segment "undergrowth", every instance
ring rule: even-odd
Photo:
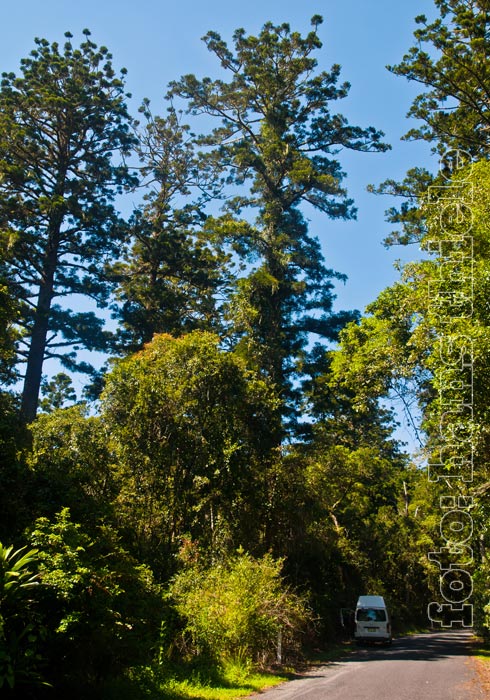
[[[249,695],[260,690],[271,687],[288,679],[286,674],[279,675],[269,672],[258,672],[239,662],[229,662],[219,669],[203,665],[191,667],[168,665],[156,667],[140,667],[132,669],[123,677],[108,682],[103,689],[100,697],[106,700],[229,700]]]

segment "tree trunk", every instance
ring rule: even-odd
[[[57,251],[58,245],[53,242],[60,237],[50,236],[45,259],[45,266],[42,284],[40,286],[33,326],[22,395],[21,411],[24,422],[28,424],[36,418],[41,384],[43,363],[45,354],[49,327],[51,303],[53,298],[54,279],[57,263]]]

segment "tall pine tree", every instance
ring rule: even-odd
[[[488,157],[488,146],[490,142],[490,113],[488,107],[490,84],[490,3],[486,0],[434,0],[440,16],[430,23],[424,14],[414,18],[419,28],[413,33],[416,43],[407,53],[398,65],[388,67],[391,72],[421,84],[425,89],[414,100],[407,116],[422,120],[422,125],[412,129],[406,134],[405,139],[423,139],[435,144],[435,149],[441,153],[452,148],[464,149],[475,157]]]
[[[344,174],[336,154],[343,148],[366,152],[386,150],[378,130],[350,125],[342,115],[331,112],[331,104],[347,96],[349,83],[338,84],[340,68],[337,64],[328,71],[316,71],[317,60],[311,55],[322,46],[316,30],[322,19],[316,15],[312,20],[313,29],[304,37],[285,24],[277,26],[267,22],[258,36],[247,35],[241,28],[233,35],[234,49],[230,49],[217,33],[209,32],[204,38],[207,47],[219,60],[228,80],[199,79],[189,74],[171,85],[171,94],[188,99],[190,113],[210,115],[222,122],[202,142],[210,147],[208,159],[220,166],[229,184],[250,186],[228,201],[224,217],[207,223],[208,229],[221,234],[241,260],[254,265],[248,275],[240,280],[230,306],[232,325],[244,354],[272,380],[284,398],[284,414],[292,407],[292,383],[298,360],[311,331],[325,338],[333,338],[346,317],[332,315],[333,279],[342,277],[325,266],[318,240],[310,235],[301,207],[305,202],[332,218],[354,218],[355,210],[342,185]],[[250,208],[257,214],[254,221],[241,218],[242,210]]]
[[[68,33],[63,49],[43,39],[36,39],[36,48],[29,57],[21,61],[21,77],[3,73],[0,92],[0,223],[8,249],[7,264],[9,281],[17,286],[22,302],[23,342],[20,346],[20,356],[26,363],[22,408],[25,421],[30,422],[36,415],[43,364],[46,357],[58,357],[69,369],[87,369],[84,365],[77,365],[73,346],[103,349],[106,341],[101,320],[92,312],[75,312],[55,302],[71,295],[85,295],[104,305],[108,290],[103,274],[105,259],[116,252],[122,229],[113,204],[115,195],[134,182],[123,160],[134,142],[126,107],[123,77],[117,77],[111,63],[111,55],[105,47],[98,48],[89,38],[90,32],[85,30],[85,39],[78,50],[73,47]]]
[[[432,151],[442,154],[447,153],[444,159],[444,178],[441,183],[446,184],[453,168],[460,167],[464,160],[482,158],[487,160],[490,141],[490,115],[489,106],[490,84],[490,3],[486,0],[434,0],[439,16],[431,23],[424,14],[415,18],[418,27],[414,33],[415,42],[398,65],[387,66],[391,72],[421,85],[423,90],[414,100],[406,116],[420,120],[420,125],[409,130],[403,138],[407,140],[424,140],[432,145]],[[405,199],[400,208],[394,207],[387,211],[387,221],[402,225],[402,230],[394,231],[387,239],[387,244],[398,243],[405,244],[420,240],[426,233],[425,220],[419,207],[420,198],[424,197],[428,187],[438,177],[422,166],[409,169],[405,179],[401,182],[390,179],[371,190],[378,194],[389,194]]]
[[[122,322],[118,337],[118,351],[138,350],[157,333],[168,333],[175,336],[195,330],[218,330],[218,297],[226,285],[225,265],[230,260],[222,252],[220,245],[203,234],[204,206],[207,200],[213,197],[215,184],[206,171],[201,168],[196,150],[194,137],[187,126],[182,124],[176,111],[171,107],[165,117],[153,116],[147,101],[141,109],[146,122],[141,131],[138,149],[142,163],[141,171],[148,189],[142,208],[135,213],[131,222],[131,238],[121,260],[117,261],[111,269],[118,286],[114,315]]]

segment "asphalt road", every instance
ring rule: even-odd
[[[488,696],[481,689],[472,663],[468,656],[471,634],[466,631],[448,631],[395,638],[392,647],[378,646],[362,647],[339,661],[314,669],[302,677],[273,688],[260,696],[263,700],[480,700]]]

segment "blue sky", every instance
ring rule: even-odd
[[[177,2],[164,0],[83,0],[78,3],[68,0],[25,0],[5,3],[0,30],[0,70],[17,72],[20,60],[32,50],[35,36],[62,43],[65,31],[72,31],[75,44],[82,40],[82,29],[88,27],[97,45],[106,45],[113,54],[115,66],[128,69],[127,86],[132,95],[131,110],[134,115],[144,96],[151,99],[153,113],[163,113],[165,106],[163,98],[168,82],[190,72],[200,76],[216,74],[217,64],[200,39],[211,28],[230,41],[234,29],[243,26],[248,33],[256,33],[266,21],[289,22],[292,28],[304,33],[310,30],[310,17],[320,13],[325,21],[318,31],[324,47],[317,54],[320,69],[328,69],[334,62],[342,65],[342,80],[348,80],[352,86],[349,97],[337,103],[336,110],[344,114],[352,124],[364,126],[372,125],[384,131],[394,150],[384,154],[341,153],[340,159],[347,174],[345,183],[358,208],[357,222],[335,222],[316,214],[311,216],[311,232],[319,237],[328,266],[348,275],[348,282],[338,288],[337,308],[357,308],[361,310],[398,276],[393,267],[394,260],[418,258],[419,251],[413,248],[385,250],[381,242],[391,228],[384,222],[384,210],[394,203],[388,199],[367,194],[367,183],[379,183],[387,178],[401,178],[409,167],[420,165],[435,169],[438,164],[426,144],[400,142],[400,138],[411,126],[405,116],[413,98],[419,91],[418,86],[389,73],[384,66],[398,63],[413,42],[414,17],[423,13],[431,17],[435,13],[432,0],[404,0],[304,0],[292,3],[285,0],[247,0],[240,4],[222,0],[181,0]]]
[[[328,266],[348,275],[348,283],[338,288],[338,307],[362,309],[398,275],[393,268],[394,259],[418,256],[416,250],[394,249],[388,252],[381,243],[390,228],[384,221],[384,211],[392,201],[366,193],[367,183],[378,183],[389,177],[400,178],[413,165],[438,166],[425,144],[400,142],[400,136],[408,130],[409,122],[405,117],[418,86],[390,74],[384,65],[397,63],[412,43],[415,16],[422,13],[434,15],[432,0],[414,0],[396,3],[391,0],[304,0],[294,3],[275,0],[249,0],[240,4],[222,0],[170,2],[166,0],[83,0],[79,3],[62,0],[24,0],[7,4],[0,27],[0,70],[17,72],[20,60],[32,50],[35,35],[62,43],[65,31],[72,31],[76,44],[82,39],[82,29],[88,27],[96,44],[105,44],[114,55],[114,65],[128,69],[127,86],[133,97],[131,110],[135,113],[144,96],[150,98],[154,113],[164,112],[163,94],[169,81],[189,72],[212,76],[218,67],[200,39],[211,28],[230,40],[234,28],[243,27],[250,33],[256,33],[266,21],[289,22],[292,28],[304,32],[310,29],[309,19],[315,14],[323,15],[324,23],[318,30],[324,46],[317,54],[320,69],[328,69],[334,62],[342,65],[342,78],[352,84],[349,97],[337,103],[337,109],[346,115],[351,123],[363,126],[372,125],[384,131],[394,150],[384,154],[360,154],[345,152],[339,157],[347,173],[346,184],[359,209],[356,222],[333,222],[323,216],[311,215],[311,231],[320,238]]]

